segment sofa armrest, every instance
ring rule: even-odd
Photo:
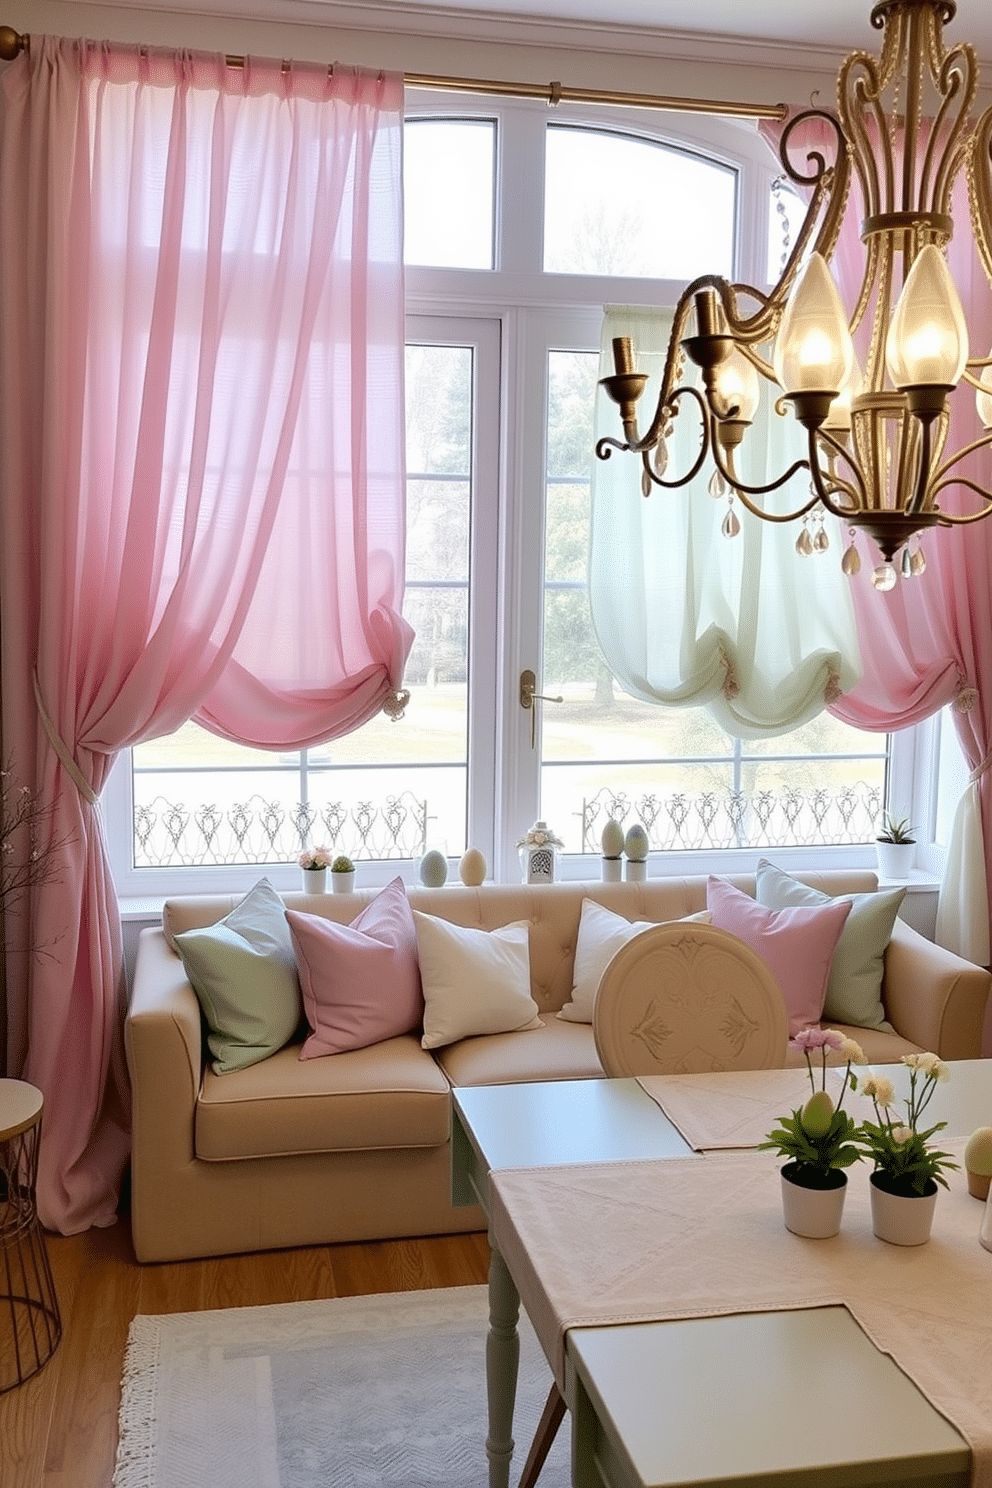
[[[883,1000],[888,1020],[902,1037],[945,1059],[974,1059],[980,1057],[984,1016],[992,984],[990,973],[926,939],[898,917],[884,961]]]
[[[126,1048],[133,1093],[133,1136],[135,1176],[139,1176],[145,1160],[155,1152],[153,1168],[166,1158],[171,1168],[193,1158],[195,1109],[200,1089],[204,1055],[199,1004],[179,958],[169,947],[161,929],[148,929],[141,931],[133,982],[133,991],[125,1025]]]

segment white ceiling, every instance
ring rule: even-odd
[[[514,14],[591,23],[632,26],[686,35],[701,34],[723,38],[747,38],[782,42],[794,46],[813,46],[841,53],[859,47],[877,54],[880,34],[869,24],[873,0],[740,0],[733,6],[726,0],[503,0],[442,0],[438,7],[430,0],[392,0],[391,11],[441,9],[451,12],[499,13],[504,19]],[[980,59],[992,59],[992,0],[957,0],[957,17],[945,28],[945,43],[971,42]]]

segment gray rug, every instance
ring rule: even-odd
[[[487,1483],[485,1361],[487,1292],[477,1286],[133,1319],[124,1366],[115,1488],[484,1488]],[[521,1316],[521,1363],[514,1431],[517,1444],[510,1482],[516,1482],[551,1383],[551,1374],[529,1326]],[[541,1475],[540,1488],[569,1488],[569,1450],[567,1417]]]

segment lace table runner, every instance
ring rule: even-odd
[[[758,1147],[781,1116],[803,1105],[812,1091],[806,1067],[788,1069],[638,1077],[638,1083],[659,1106],[694,1150],[701,1151]],[[848,1090],[844,1098],[844,1107],[856,1121],[876,1118],[870,1099]],[[828,1067],[826,1087],[837,1101],[840,1095],[843,1071]]]
[[[933,1404],[956,1426],[973,1450],[973,1488],[992,1488],[992,1329],[988,1305],[992,1292],[992,1255],[978,1244],[982,1206],[968,1194],[960,1171],[950,1174],[951,1191],[940,1190],[931,1242],[918,1248],[894,1247],[873,1237],[866,1167],[852,1170],[840,1235],[813,1242],[793,1235],[783,1227],[778,1157],[770,1153],[716,1154],[694,1158],[493,1173],[491,1183],[494,1236],[561,1387],[564,1375],[564,1337],[568,1328],[844,1304],[877,1346],[892,1356]],[[960,1161],[962,1143],[947,1143]]]

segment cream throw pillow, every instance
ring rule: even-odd
[[[556,1015],[561,1020],[592,1024],[596,998],[601,980],[610,962],[620,949],[639,934],[654,927],[656,922],[644,921],[632,922],[588,898],[582,902],[574,961],[572,997]],[[712,916],[708,910],[685,917],[688,922],[710,924]]]
[[[527,921],[519,921],[488,932],[455,924],[414,910],[425,1011],[422,1044],[425,1049],[441,1047],[466,1037],[542,1028],[537,1006],[530,994],[529,941]]]

